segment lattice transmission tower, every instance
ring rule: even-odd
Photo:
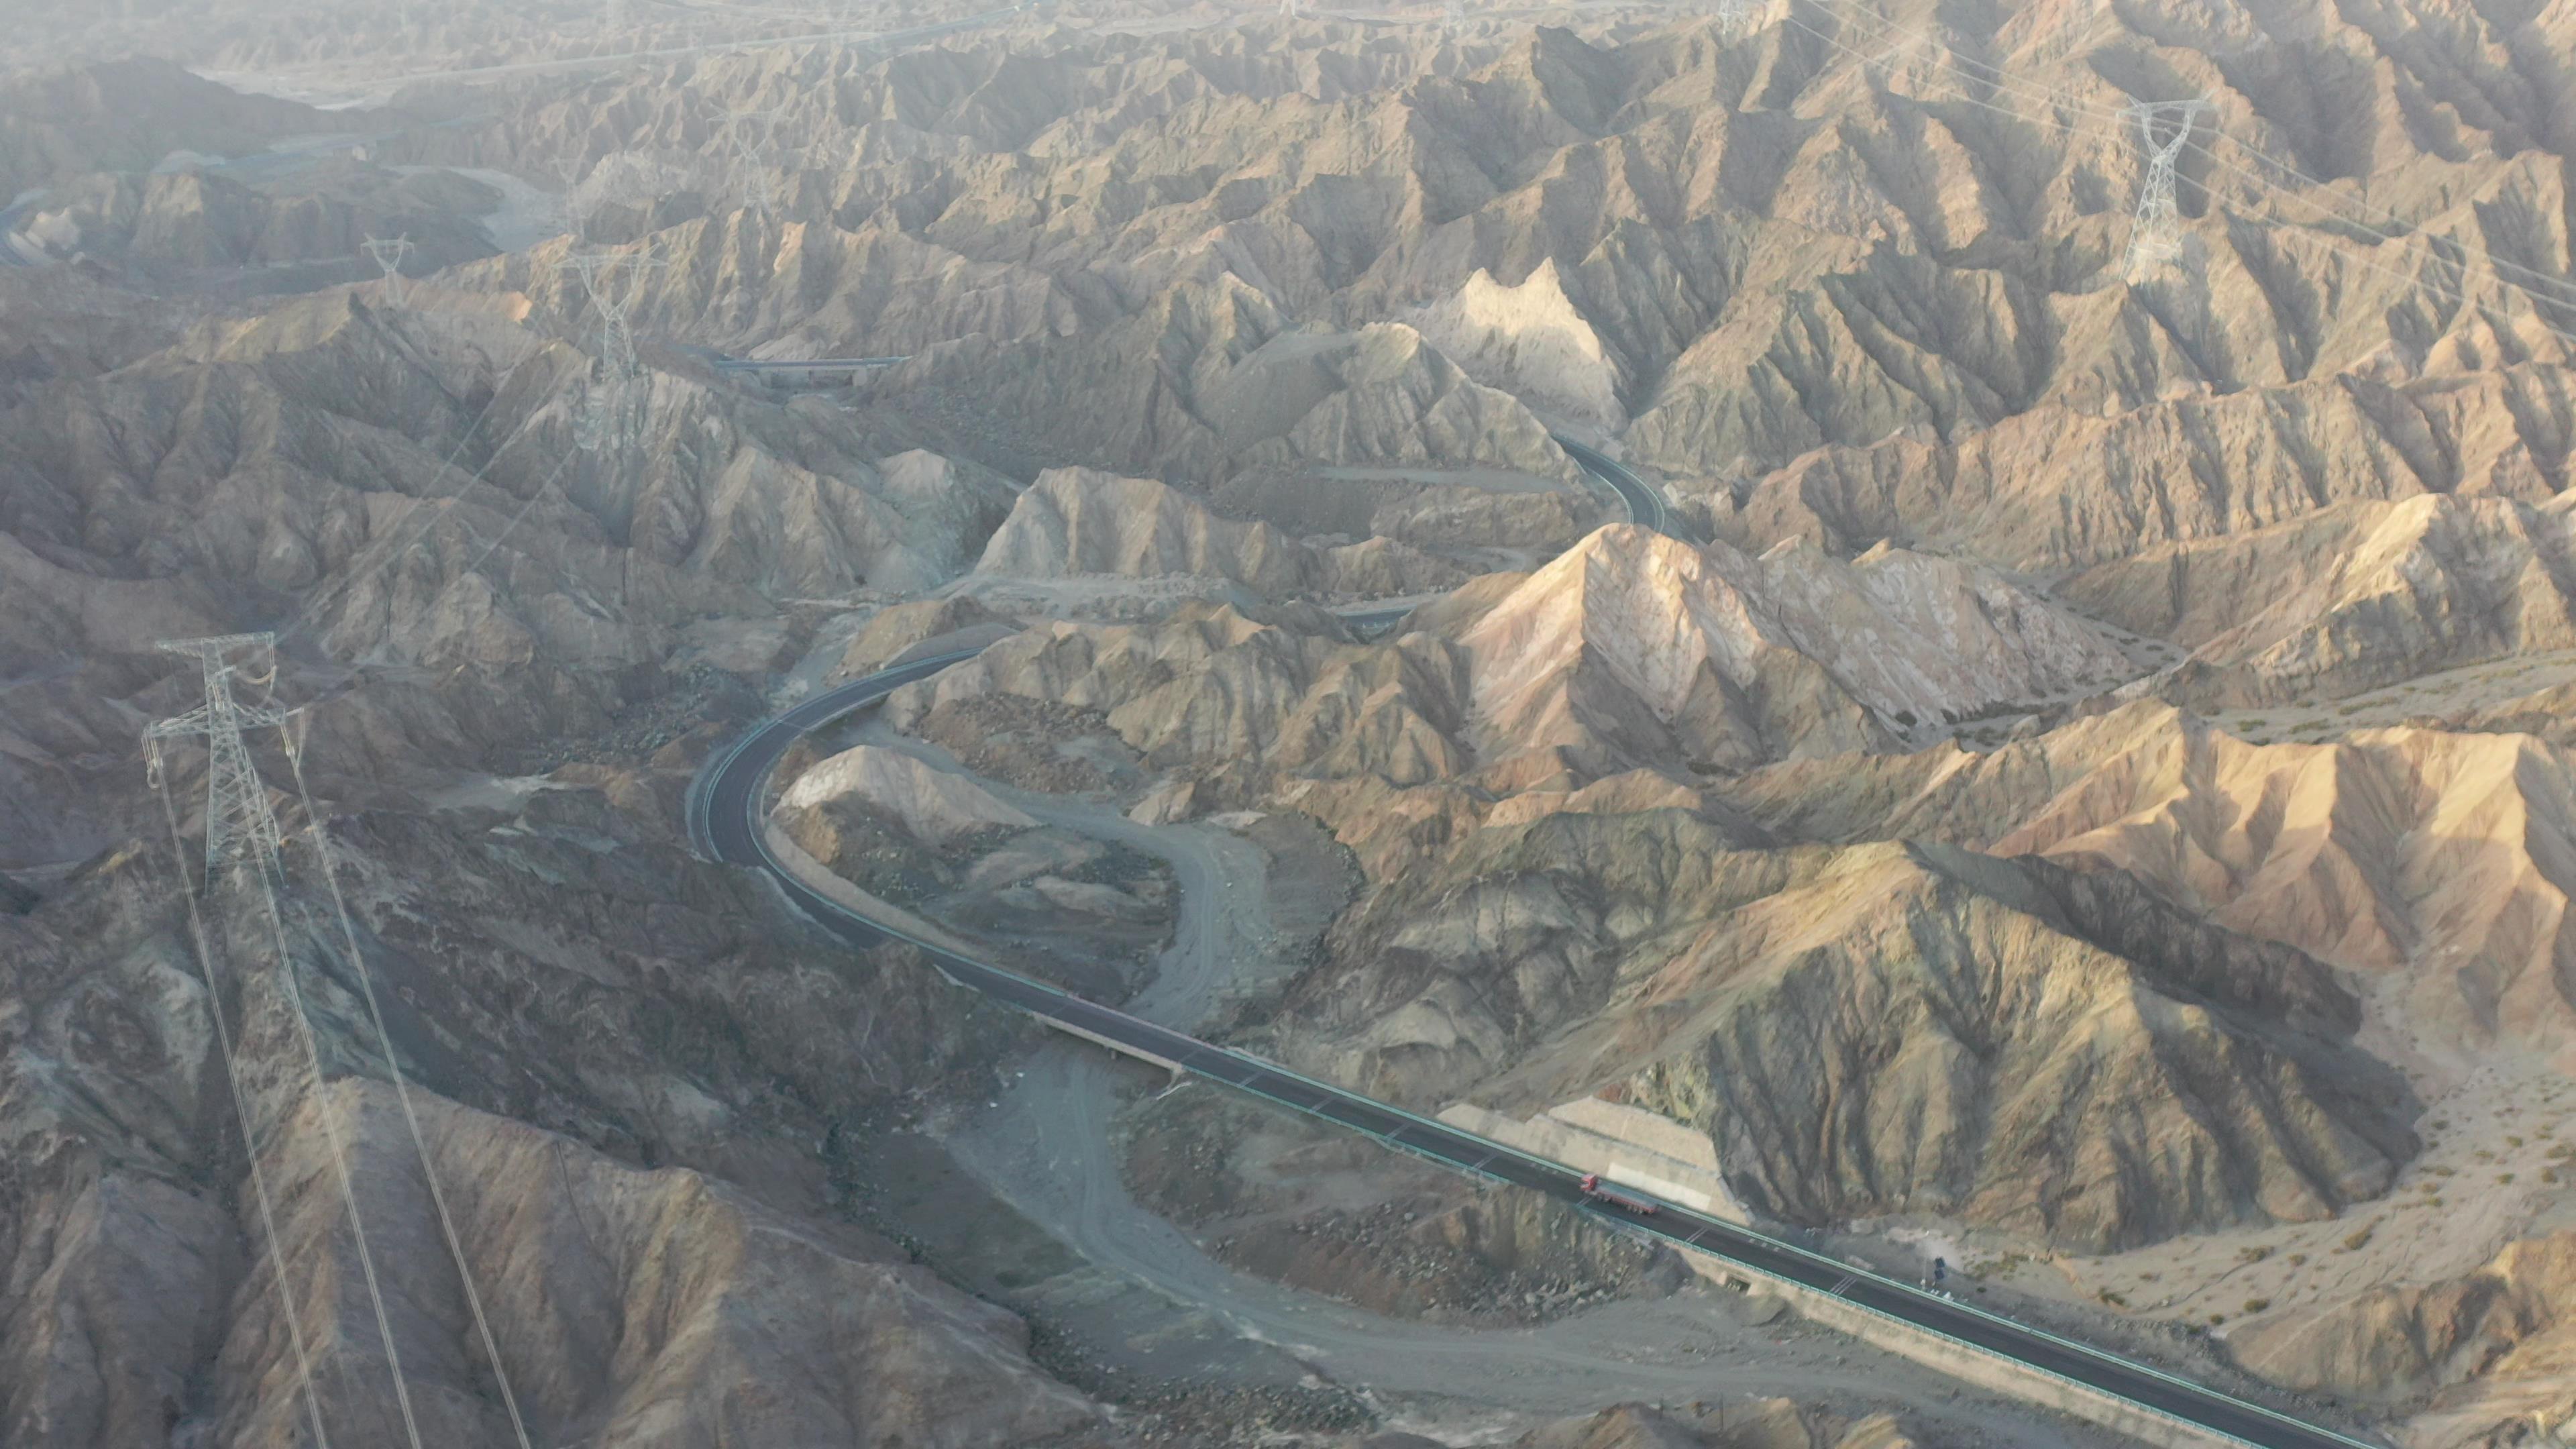
[[[576,442],[588,450],[619,450],[633,445],[640,438],[649,402],[649,383],[626,315],[643,274],[667,265],[665,259],[642,253],[582,252],[568,255],[557,267],[579,278],[586,300],[601,317],[599,353],[592,382],[575,422]]]
[[[388,240],[371,236],[364,239],[363,246],[368,256],[377,263],[384,273],[384,295],[389,306],[402,307],[406,301],[405,279],[400,268],[414,249],[406,235]]]
[[[580,188],[590,172],[586,152],[574,152],[557,157],[552,164],[554,171],[562,179],[563,189],[555,208],[563,233],[579,243],[586,227]]]
[[[2121,116],[2136,120],[2148,157],[2125,266],[2128,277],[2135,281],[2182,257],[2183,240],[2176,194],[2176,163],[2194,132],[2200,113],[2212,107],[2206,97],[2179,101],[2141,102],[2122,109]]]
[[[1758,0],[1714,0],[1712,15],[1722,29],[1732,32],[1751,30],[1759,23],[1762,7]]]
[[[736,166],[745,210],[767,217],[775,213],[775,193],[772,177],[776,156],[776,135],[781,113],[777,108],[760,111],[737,111],[731,115],[727,128],[728,146]]]
[[[267,706],[241,703],[232,685],[243,669],[232,660],[246,651],[269,652],[275,637],[267,632],[182,640],[158,641],[161,651],[197,658],[203,675],[204,700],[195,710],[150,724],[143,734],[149,767],[156,782],[162,772],[162,741],[184,736],[204,735],[209,749],[208,792],[205,820],[206,878],[210,886],[223,867],[236,864],[255,864],[266,879],[276,877],[280,851],[280,831],[242,735],[245,729],[283,728],[286,713]],[[268,664],[267,677],[274,677],[274,662]]]
[[[328,1091],[324,1059],[301,988],[281,900],[286,885],[281,832],[243,734],[252,729],[277,729],[291,761],[307,828],[321,857],[352,971],[357,979],[451,1257],[520,1449],[533,1449],[381,1012],[304,774],[300,741],[285,730],[292,711],[245,702],[235,692],[237,679],[265,687],[277,677],[273,633],[261,632],[158,642],[160,650],[198,660],[205,696],[197,709],[147,725],[143,735],[150,782],[160,796],[175,851],[181,847],[180,821],[164,769],[163,742],[203,735],[208,751],[204,887],[209,897],[227,880],[257,901],[275,949],[276,983],[309,1069],[315,1115],[326,1144],[408,1449],[426,1449],[356,1188],[348,1139]],[[199,900],[184,880],[182,888],[240,1124],[267,1248],[303,1391],[315,1449],[328,1449],[321,1404],[313,1383],[314,1344],[307,1341],[296,1296],[286,1288],[289,1265],[277,1228],[258,1130],[235,1036],[228,1025],[215,972],[216,951]]]
[[[1465,14],[1463,0],[1443,0],[1442,27],[1444,31],[1453,35],[1465,26]]]

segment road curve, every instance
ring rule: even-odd
[[[1756,1276],[1803,1285],[1995,1355],[2103,1391],[2165,1416],[2263,1449],[2373,1449],[2362,1442],[2177,1377],[1672,1203],[1646,1219],[1606,1211],[1587,1202],[1576,1185],[1579,1171],[1069,994],[1054,987],[925,942],[847,910],[803,882],[770,851],[762,821],[767,782],[776,764],[800,737],[981,652],[971,650],[902,663],[820,694],[757,726],[715,757],[691,789],[687,804],[691,843],[708,858],[763,872],[797,909],[834,937],[858,949],[898,940],[918,948],[950,981],[1035,1016],[1366,1135],[1442,1165],[1547,1194],[1618,1228],[1726,1260]]]
[[[1597,449],[1560,434],[1551,434],[1555,442],[1586,471],[1617,493],[1626,505],[1631,521],[1686,543],[1701,543],[1675,518],[1659,489]]]

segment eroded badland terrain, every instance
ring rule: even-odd
[[[960,658],[794,745],[759,802],[777,868],[866,918],[1176,1029],[1655,1190],[1991,1308],[2358,1437],[2415,1448],[2576,1443],[2576,96],[2576,7],[2563,0],[1791,0],[1739,5],[1423,6],[498,3],[48,6],[0,43],[0,1447],[1221,1445],[1823,1449],[2126,1442],[1843,1336],[1577,1211],[1093,1049],[952,984],[903,939],[852,950],[693,833],[709,769],[752,722],[913,659]],[[207,668],[159,641],[263,632],[215,653],[257,785],[208,754]]]

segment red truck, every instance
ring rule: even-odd
[[[1582,1193],[1591,1200],[1642,1216],[1653,1216],[1659,1211],[1654,1203],[1603,1188],[1598,1175],[1586,1173],[1579,1180],[1579,1187]]]

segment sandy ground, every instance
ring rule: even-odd
[[[563,199],[506,172],[484,168],[452,168],[459,174],[490,186],[502,194],[503,204],[480,219],[487,238],[496,249],[506,253],[526,250],[567,230]],[[404,171],[426,168],[402,167]]]
[[[2384,1285],[2435,1281],[2471,1271],[2516,1238],[2576,1223],[2576,1083],[2535,1068],[2501,1061],[2477,1069],[2429,1101],[2420,1126],[2427,1148],[2406,1166],[2389,1194],[2330,1220],[2195,1236],[2112,1256],[1992,1265],[2016,1288],[2098,1302],[2107,1291],[2138,1314],[2220,1325],[2216,1333],[2259,1315],[2332,1302]]]

